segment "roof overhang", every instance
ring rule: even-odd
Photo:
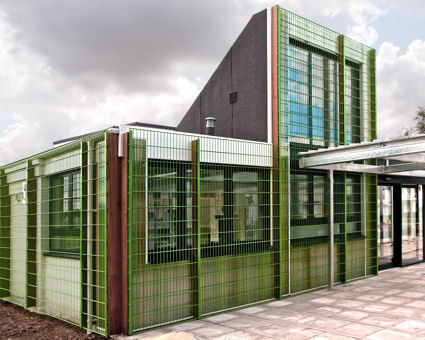
[[[300,168],[318,169],[357,172],[379,174],[385,174],[420,177],[425,177],[425,135],[417,135],[417,136],[381,141],[377,140],[375,141],[336,147],[332,147],[325,149],[314,150],[299,153],[301,157],[300,162]],[[377,159],[394,160],[404,162],[400,164],[378,165],[359,164],[354,162],[370,160],[375,160]]]

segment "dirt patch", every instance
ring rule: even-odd
[[[105,338],[96,334],[92,334],[88,335],[86,331],[75,326],[59,320],[32,312],[10,303],[0,300],[0,339],[9,339],[32,340],[36,339],[45,340],[60,340],[64,339],[75,340],[100,340]]]

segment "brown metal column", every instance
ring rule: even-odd
[[[127,185],[122,183],[128,181],[128,172],[122,173],[127,169],[128,163],[128,136],[124,149],[124,157],[118,158],[118,134],[109,132],[107,136],[107,244],[107,293],[108,309],[107,313],[108,323],[108,335],[126,332],[128,331],[128,294],[127,273],[128,269],[127,248],[127,216],[123,220],[123,215],[126,215],[128,206],[128,196]]]
[[[10,220],[11,212],[10,204],[11,206],[9,191],[9,187],[7,183],[7,176],[4,171],[5,170],[0,170],[0,245],[1,249],[0,264],[0,298],[10,296],[10,247],[11,225]]]
[[[27,182],[26,186],[27,196],[27,258],[26,260],[27,266],[26,297],[26,307],[32,307],[36,306],[37,280],[37,261],[36,256],[37,222],[37,180],[35,177],[35,169],[32,161],[27,161]]]
[[[129,145],[129,133],[122,134],[123,142],[123,154],[121,160],[121,242],[122,246],[121,253],[121,273],[122,295],[121,303],[122,305],[122,313],[121,317],[122,327],[122,331],[124,334],[128,334],[128,321],[129,315],[128,291],[129,287],[128,282],[128,209],[128,191],[129,181],[128,177]]]

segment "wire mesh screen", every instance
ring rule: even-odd
[[[1,182],[0,195],[1,208],[0,243],[1,248],[0,257],[0,297],[6,300],[22,306],[26,305],[25,297],[26,293],[26,245],[27,239],[26,216],[27,212],[26,199],[24,195],[26,183],[26,163],[23,162],[9,168],[0,170],[0,178]]]
[[[273,241],[271,191],[272,154],[270,145],[266,144],[187,135],[178,133],[132,129],[130,139],[129,194],[130,214],[129,219],[130,299],[130,329],[135,331],[176,321],[196,317],[272,298],[275,286],[277,241]]]
[[[70,322],[99,333],[106,334],[106,294],[105,277],[106,273],[105,204],[106,200],[105,181],[105,143],[102,135],[34,156],[28,159],[0,169],[1,187],[1,231],[0,236],[1,248],[0,297],[23,306]]]
[[[278,20],[279,84],[280,139],[282,162],[281,187],[289,192],[280,212],[287,211],[288,218],[284,220],[284,228],[289,229],[288,250],[289,267],[288,274],[290,286],[286,293],[295,293],[329,285],[330,280],[329,183],[327,172],[299,168],[299,152],[371,140],[375,137],[376,126],[375,113],[375,68],[374,51],[367,47],[301,17],[281,9]],[[343,282],[375,273],[374,265],[376,261],[374,227],[376,214],[376,177],[365,175],[336,173],[333,190],[335,194],[334,213],[335,229],[334,242],[335,282]]]

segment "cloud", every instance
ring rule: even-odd
[[[378,116],[378,136],[381,138],[399,136],[402,134],[402,127],[410,128],[415,125],[414,119],[418,105],[425,106],[425,100],[423,92],[425,81],[425,41],[421,40],[415,40],[410,45],[405,54],[399,55],[399,48],[388,42],[383,43],[379,49],[377,60]]]
[[[0,5],[0,98],[0,149],[0,165],[51,147],[52,141],[122,123],[137,121],[174,125],[180,120],[252,15],[268,6],[275,5],[275,0],[219,0],[213,1],[173,0],[153,1],[121,0],[36,0],[1,0]],[[372,22],[386,10],[381,0],[317,0],[313,7],[309,1],[288,0],[281,4],[285,8],[342,33],[352,36],[368,44],[377,39]]]

